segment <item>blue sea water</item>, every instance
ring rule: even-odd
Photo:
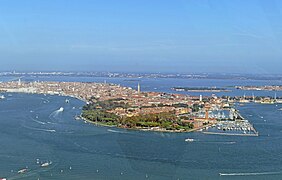
[[[79,114],[84,103],[76,99],[70,98],[70,103],[65,102],[66,97],[25,94],[5,94],[6,99],[0,101],[0,177],[6,177],[10,179],[52,179],[140,179],[205,179],[282,179],[282,111],[278,110],[282,105],[270,105],[250,104],[240,107],[240,113],[249,120],[260,133],[260,137],[250,137],[207,135],[198,132],[190,133],[170,133],[144,132],[114,128],[100,127],[74,119],[75,115]],[[154,90],[155,86],[160,89],[169,87],[172,80],[160,79],[143,81],[153,81],[153,83],[146,82],[149,90]],[[52,161],[50,166],[43,168],[37,163],[38,158],[40,163]],[[30,170],[24,174],[18,174],[17,171],[26,167]],[[185,142],[185,138],[194,138],[194,142]],[[97,79],[90,79],[86,78],[79,81],[97,81]],[[119,80],[120,84],[125,83],[137,83]],[[63,112],[58,111],[61,107],[65,108]],[[71,77],[70,81],[79,80]],[[183,82],[173,82],[178,85]],[[162,88],[157,86],[164,84]]]

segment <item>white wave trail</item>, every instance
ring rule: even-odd
[[[54,117],[56,117],[65,110],[64,109],[62,106],[61,108],[53,112],[49,115],[49,118]]]
[[[86,151],[89,151],[89,149],[83,146],[82,146],[76,142],[74,142],[74,145],[77,146],[77,147],[82,149]]]
[[[44,103],[49,103],[50,101],[49,100],[45,98],[40,98],[42,99]]]
[[[228,142],[229,141],[225,142],[221,141],[223,142],[220,141],[218,142],[202,142],[204,143],[217,144],[236,144],[236,142],[234,141],[230,141]]]
[[[31,118],[33,121],[43,125],[47,124],[46,123],[41,121],[36,120],[33,118]]]
[[[236,144],[236,141],[203,141],[197,140],[194,142],[205,144],[223,144],[227,145]]]
[[[49,122],[49,121],[46,123],[56,125],[58,123]]]
[[[219,173],[220,176],[251,176],[266,175],[274,175],[281,174],[282,172],[280,171],[276,172],[263,172],[257,173],[253,172],[249,173]]]
[[[109,132],[118,133],[125,133],[127,132],[119,131],[110,129],[106,130]]]
[[[21,125],[24,127],[28,129],[39,131],[50,132],[56,133],[55,132],[57,131],[53,129],[47,129],[35,128],[24,125]]]

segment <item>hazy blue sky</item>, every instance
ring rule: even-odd
[[[237,72],[264,73],[280,73],[282,65],[282,1],[268,0],[98,0],[0,0],[0,70],[49,70],[124,71],[181,72]]]

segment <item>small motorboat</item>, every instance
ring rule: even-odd
[[[195,140],[191,138],[187,138],[186,140],[185,138],[185,142],[194,142]]]
[[[27,170],[26,168],[25,168],[20,170],[19,169],[18,174],[22,174],[28,171]]]
[[[53,163],[51,162],[48,162],[41,164],[41,167],[47,167]]]
[[[59,112],[63,112],[64,110],[64,108],[62,107],[57,111]]]

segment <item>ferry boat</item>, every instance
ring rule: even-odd
[[[191,138],[187,138],[186,140],[185,138],[185,142],[194,142],[195,140]]]

